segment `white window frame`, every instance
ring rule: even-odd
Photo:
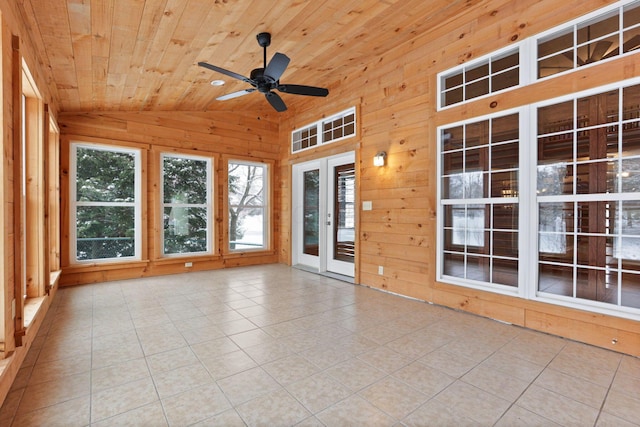
[[[437,110],[440,111],[467,103],[486,98],[493,95],[518,88],[527,83],[529,79],[527,71],[529,70],[524,60],[523,46],[524,42],[520,42],[514,45],[510,45],[455,67],[446,70],[437,74]],[[444,86],[445,79],[451,75],[462,72],[464,77],[465,72],[489,63],[489,72],[486,77],[489,79],[489,93],[468,99],[464,99],[464,91],[467,86],[474,82],[469,82],[463,81],[460,87],[463,89],[463,100],[447,105],[444,104],[444,96],[447,91]],[[518,54],[518,66],[519,84],[496,91],[491,90],[491,77],[495,75],[491,69],[491,65],[494,61],[514,53]],[[512,67],[508,69],[500,71],[500,74],[517,67]]]
[[[532,256],[529,263],[531,283],[527,285],[531,288],[528,293],[533,300],[560,305],[568,307],[637,320],[640,320],[640,308],[629,307],[620,305],[620,300],[615,304],[580,298],[553,294],[538,291],[539,272],[538,265],[538,232],[537,227],[539,219],[539,203],[548,202],[556,202],[560,203],[569,202],[610,201],[640,201],[640,193],[603,193],[571,194],[552,196],[540,196],[536,194],[537,184],[537,174],[535,168],[538,156],[537,149],[537,143],[531,143],[529,147],[528,158],[532,160],[533,169],[529,176],[531,191],[529,191],[531,207],[528,212],[531,216],[528,221],[530,226],[529,232]],[[640,77],[629,79],[560,97],[539,102],[531,105],[530,116],[530,122],[533,124],[537,123],[537,108],[552,105],[605,92],[612,90],[640,84]],[[537,141],[536,125],[532,125],[530,129],[529,141]],[[623,121],[621,113],[618,124]],[[614,161],[622,161],[618,156]],[[573,267],[577,265],[574,258]],[[623,100],[619,100],[620,105]]]
[[[213,160],[208,157],[174,153],[161,153],[160,160],[161,182],[160,181],[161,195],[160,199],[161,207],[162,228],[161,237],[161,252],[163,257],[179,257],[211,254],[213,251],[213,213],[212,191],[213,185]],[[165,239],[164,216],[165,208],[204,208],[207,210],[206,243],[206,251],[191,252],[169,253],[165,253]],[[182,203],[166,203],[164,200],[164,160],[167,158],[174,158],[198,161],[202,161],[206,163],[206,201],[204,204]]]
[[[578,45],[576,32],[578,27],[591,21],[597,21],[598,17],[603,17],[617,9],[619,14],[618,38],[622,46],[623,39],[622,25],[623,15],[623,10],[629,5],[633,4],[637,0],[623,0],[607,6],[563,24],[538,34],[531,38],[532,60],[531,66],[533,67],[531,75],[534,76],[534,81],[542,81],[584,69],[635,53],[638,51],[632,51],[594,62],[580,66],[576,66],[561,72],[538,78],[538,42],[554,38],[556,36],[572,31],[573,33],[573,45],[568,51],[574,55],[574,66],[576,52]],[[639,24],[628,28],[636,28],[640,27],[640,22]],[[592,43],[595,40],[592,40],[584,44]],[[549,56],[557,55],[556,53]],[[601,38],[606,38],[606,35]]]
[[[572,53],[576,48],[575,29],[580,26],[618,9],[620,21],[619,30],[622,28],[623,10],[638,0],[622,0],[592,12],[533,36],[515,44],[506,46],[468,62],[443,71],[437,74],[437,112],[493,96],[498,93],[502,93],[535,83],[537,81],[542,81],[588,68],[598,64],[636,53],[637,50],[619,54],[610,58],[570,69],[544,77],[538,78],[538,42],[570,30],[574,29],[574,44],[572,48]],[[448,105],[444,105],[443,99],[444,95],[444,79],[452,74],[479,66],[489,61],[493,58],[502,56],[513,50],[517,49],[519,53],[519,84],[494,92],[490,90],[487,94]],[[621,43],[623,35],[620,30],[618,34]],[[639,24],[627,28],[639,28]],[[493,75],[490,71],[489,76]]]
[[[523,213],[529,210],[527,199],[520,196],[527,187],[527,183],[523,183],[523,174],[527,172],[528,166],[519,161],[518,178],[519,187],[516,196],[503,198],[505,203],[518,205],[520,216],[518,231],[518,283],[517,287],[494,283],[482,282],[453,276],[445,275],[443,269],[445,249],[444,217],[446,206],[464,205],[466,210],[467,206],[481,204],[495,205],[499,198],[491,197],[490,192],[487,197],[479,198],[443,199],[442,164],[443,130],[454,127],[515,114],[519,114],[519,158],[523,159],[523,153],[527,150],[525,141],[527,125],[523,118],[525,108],[517,108],[487,115],[475,117],[437,127],[437,199],[438,203],[437,226],[436,277],[438,281],[475,289],[488,290],[495,293],[516,296],[525,296],[526,288],[522,285],[526,278],[522,260],[527,251],[522,229],[523,224],[527,224],[523,219]],[[489,254],[480,256],[488,258],[502,259],[503,257]],[[466,229],[465,233],[472,233],[477,231]],[[489,230],[494,230],[493,225]]]
[[[251,248],[231,249],[229,238],[229,221],[227,212],[227,237],[226,248],[231,253],[235,253],[270,250],[270,238],[271,234],[270,229],[271,220],[270,209],[270,194],[271,166],[267,163],[230,158],[227,162],[227,173],[231,164],[237,164],[245,166],[254,166],[263,168],[263,205],[251,205],[251,209],[263,209],[263,215],[262,223],[263,231],[263,244],[261,247]],[[227,209],[232,206],[230,202],[229,184],[227,179],[226,198],[226,203]]]
[[[437,152],[437,196],[438,204],[437,227],[436,276],[438,281],[445,283],[502,294],[507,294],[526,299],[635,320],[640,320],[640,308],[622,306],[620,300],[615,304],[574,297],[552,294],[538,291],[539,238],[538,221],[539,203],[549,202],[598,201],[603,200],[640,201],[640,193],[606,193],[551,196],[540,196],[536,194],[538,153],[537,140],[537,109],[546,106],[626,87],[640,84],[640,76],[564,96],[543,101],[508,111],[475,117],[462,121],[439,126],[437,130],[438,147]],[[519,286],[517,290],[493,284],[468,280],[443,274],[444,238],[444,206],[456,202],[443,202],[442,175],[442,129],[508,114],[519,111],[520,117],[520,158],[518,199],[519,209],[519,269],[518,274]],[[464,203],[469,204],[473,201],[481,202],[485,199],[473,199]]]
[[[527,299],[636,320],[640,320],[640,308],[627,307],[609,303],[538,292],[538,244],[539,232],[538,228],[537,163],[537,108],[629,86],[640,84],[640,78],[633,78],[552,99],[547,99],[534,104],[523,106],[510,111],[517,111],[520,115],[520,135],[518,195],[519,213],[519,286],[517,292],[494,285],[443,275],[444,235],[444,207],[442,196],[442,149],[441,130],[462,124],[483,120],[487,118],[509,114],[504,112],[470,118],[466,120],[440,126],[437,130],[437,198],[438,204],[437,227],[436,277],[438,281],[497,293],[510,294]],[[538,81],[550,79],[588,67],[603,63],[609,59],[598,61],[538,79],[538,41],[580,26],[618,9],[620,24],[618,30],[621,35],[623,15],[622,11],[630,5],[634,5],[638,0],[622,0],[522,41],[517,46],[520,56],[520,85],[502,90],[508,91],[523,87]],[[488,94],[446,106],[441,105],[443,76],[450,75],[465,67],[472,67],[515,47],[511,45],[467,63],[438,73],[437,110],[441,110],[458,107],[469,102],[473,102],[492,95]],[[638,193],[624,194],[613,193],[616,197],[606,199],[640,201]],[[601,200],[603,195],[580,194],[576,197],[581,201]],[[571,197],[560,196],[555,198],[560,202],[573,201]],[[637,50],[615,55],[612,59],[636,53]],[[635,24],[625,29],[638,28],[640,24]],[[470,204],[474,200],[465,200],[465,204]],[[475,200],[483,203],[484,198]],[[574,36],[574,50],[576,45]]]
[[[293,130],[291,134],[291,153],[297,153],[317,147],[322,145],[336,142],[357,136],[357,118],[356,109],[355,106],[312,123]],[[353,134],[343,135],[342,137],[327,139],[324,138],[324,124],[346,117],[352,114],[354,115],[353,130]],[[295,137],[297,133],[301,133],[305,131],[310,131],[315,128],[316,144],[295,150],[294,145],[302,140],[300,139],[296,140]]]
[[[70,261],[75,264],[88,264],[133,261],[141,260],[142,245],[142,217],[141,160],[141,150],[132,148],[91,143],[76,141],[72,141],[70,145],[70,184],[69,188],[70,198],[69,232],[70,236]],[[134,244],[134,256],[126,257],[105,258],[81,260],[77,260],[77,208],[80,206],[121,206],[134,207],[134,225],[135,229]],[[77,152],[78,148],[102,151],[130,154],[134,156],[134,202],[77,202]]]
[[[319,128],[317,123],[301,128],[297,129],[292,132],[292,139],[291,152],[293,153],[303,151],[317,146],[321,144],[320,138],[322,136],[318,134]],[[303,141],[307,139],[310,143],[313,136],[315,140],[314,144],[309,144],[305,147],[302,146]],[[295,149],[296,144],[300,144],[300,148]],[[302,136],[306,132],[308,133],[307,137]],[[309,135],[314,132],[315,131],[314,135]]]

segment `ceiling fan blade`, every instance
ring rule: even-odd
[[[281,112],[288,110],[284,102],[281,97],[277,94],[273,92],[266,92],[265,96],[267,100],[276,111]]]
[[[606,53],[613,43],[611,41],[603,40],[596,43],[592,53],[590,57],[587,61],[589,63],[598,61],[602,59]]]
[[[275,53],[275,54],[267,66],[264,71],[264,76],[268,77],[274,81],[278,81],[286,69],[290,61],[290,60],[286,55],[279,53]]]
[[[236,98],[253,92],[257,89],[253,88],[250,88],[239,91],[238,91],[220,96],[220,97],[216,98],[216,100],[222,101],[231,99]]]
[[[627,52],[635,50],[639,48],[640,48],[640,35],[635,35],[630,39],[623,44],[623,52]]]
[[[204,62],[198,62],[199,67],[200,66],[220,73],[236,79],[252,84],[253,82],[252,80],[248,78],[236,73]]]
[[[297,85],[285,84],[283,85],[279,85],[275,88],[282,92],[286,93],[311,96],[326,97],[329,93],[328,89],[324,88],[309,86],[301,85]]]

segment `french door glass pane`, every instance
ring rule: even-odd
[[[319,254],[319,188],[320,171],[316,169],[317,170],[305,171],[304,174],[303,216],[303,253],[316,256],[320,255]]]
[[[335,168],[335,210],[334,215],[335,219],[334,234],[334,259],[347,262],[354,262],[355,220],[355,166],[352,162],[351,164],[342,165]]]

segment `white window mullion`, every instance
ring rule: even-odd
[[[519,54],[519,64],[520,62],[519,75],[520,85],[525,86],[533,82],[537,76],[537,45],[533,38],[528,38],[521,43]]]
[[[519,273],[519,296],[530,299],[536,297],[538,278],[537,258],[538,237],[537,174],[536,166],[537,152],[537,140],[535,123],[537,123],[536,110],[527,106],[520,110],[520,130],[519,134],[521,143],[519,146],[520,166],[519,183],[520,187],[518,197],[520,218],[519,219],[519,262],[520,266]]]

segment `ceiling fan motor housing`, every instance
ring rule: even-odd
[[[264,47],[268,47],[271,43],[271,34],[267,32],[264,32],[257,34],[257,40],[260,46],[264,48]]]
[[[250,78],[255,82],[257,90],[262,93],[266,93],[273,89],[275,85],[275,81],[271,77],[264,75],[264,68],[257,68],[252,70],[250,74]]]

